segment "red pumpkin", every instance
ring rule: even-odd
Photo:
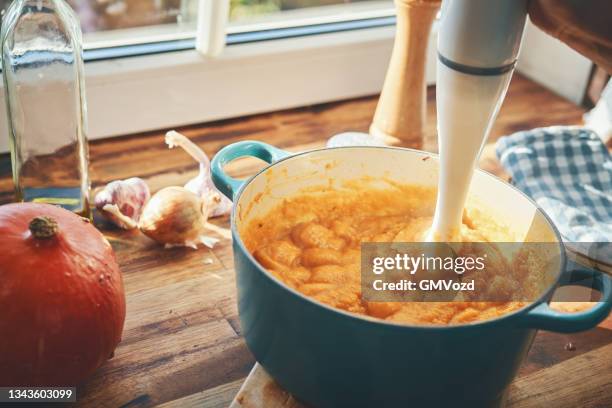
[[[125,315],[125,299],[121,274],[110,244],[98,230],[86,220],[64,209],[46,204],[21,203],[0,206],[0,386],[73,386],[78,384],[111,357],[121,338]]]

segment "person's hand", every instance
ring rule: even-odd
[[[612,74],[612,0],[529,0],[529,15],[532,22],[542,30],[564,42]]]

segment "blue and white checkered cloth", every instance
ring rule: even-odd
[[[566,242],[612,242],[612,161],[608,150],[599,137],[593,132],[584,128],[556,126],[520,132],[500,139],[497,143],[496,152],[504,168],[511,176],[514,184],[533,199],[551,217]]]

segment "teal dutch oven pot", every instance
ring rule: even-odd
[[[446,327],[401,325],[352,314],[315,302],[287,286],[265,270],[244,247],[240,232],[249,221],[266,214],[284,198],[315,185],[340,186],[343,181],[367,176],[371,180],[391,179],[403,183],[435,186],[437,181],[437,156],[409,149],[378,147],[346,147],[317,150],[293,155],[272,146],[257,141],[244,141],[226,146],[212,160],[212,177],[217,188],[235,203],[231,219],[240,321],[247,345],[257,360],[280,385],[298,399],[316,407],[421,407],[448,406],[491,407],[503,405],[506,392],[528,351],[538,329],[562,332],[575,332],[592,328],[608,316],[612,303],[612,281],[607,275],[568,263],[557,231],[548,219],[529,198],[510,185],[482,171],[475,172],[470,194],[521,236],[559,241],[560,265],[552,286],[535,302],[517,311],[489,321]],[[556,288],[569,282],[591,286],[601,292],[601,299],[592,309],[574,314],[561,314],[551,309],[547,304]],[[224,165],[245,155],[265,160],[269,166],[247,181],[234,179],[224,172]]]

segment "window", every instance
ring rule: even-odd
[[[86,50],[98,50],[103,48],[181,40],[194,39],[196,35],[198,0],[67,0],[79,17],[83,33]],[[228,33],[238,33],[343,21],[394,15],[393,0],[210,0],[214,1],[229,1],[229,24]],[[13,0],[0,0],[0,7],[3,11]],[[192,41],[181,48],[194,47]]]
[[[137,44],[194,37],[196,28],[198,0],[66,0],[74,10],[80,19],[86,49],[93,49],[123,45]],[[13,0],[0,0],[0,8],[4,11]]]
[[[79,17],[84,35],[85,48],[88,49],[180,39],[193,37],[196,29],[198,0],[68,0]]]

